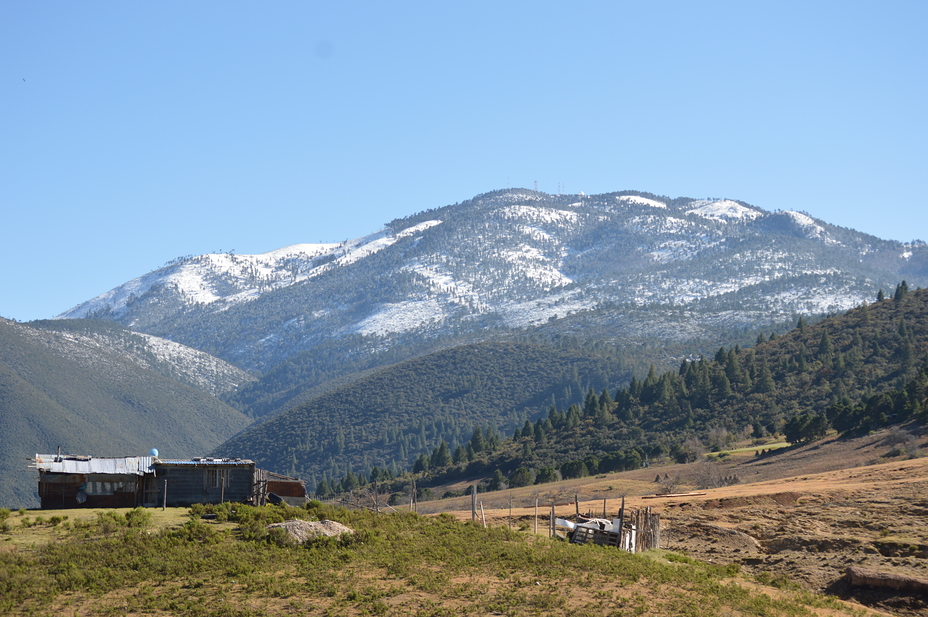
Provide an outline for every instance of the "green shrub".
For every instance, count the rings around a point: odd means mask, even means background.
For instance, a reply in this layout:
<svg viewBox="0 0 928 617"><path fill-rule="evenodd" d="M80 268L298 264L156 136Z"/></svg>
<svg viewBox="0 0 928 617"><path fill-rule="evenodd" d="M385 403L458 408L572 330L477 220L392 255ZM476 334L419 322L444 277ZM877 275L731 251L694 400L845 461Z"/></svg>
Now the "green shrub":
<svg viewBox="0 0 928 617"><path fill-rule="evenodd" d="M182 540L186 542L205 543L215 543L223 540L223 535L213 527L198 520L187 521L179 530L169 532L171 536Z"/></svg>
<svg viewBox="0 0 928 617"><path fill-rule="evenodd" d="M126 522L126 526L132 528L139 528L143 529L148 527L151 523L152 515L151 511L143 508L135 508L125 513L124 517Z"/></svg>

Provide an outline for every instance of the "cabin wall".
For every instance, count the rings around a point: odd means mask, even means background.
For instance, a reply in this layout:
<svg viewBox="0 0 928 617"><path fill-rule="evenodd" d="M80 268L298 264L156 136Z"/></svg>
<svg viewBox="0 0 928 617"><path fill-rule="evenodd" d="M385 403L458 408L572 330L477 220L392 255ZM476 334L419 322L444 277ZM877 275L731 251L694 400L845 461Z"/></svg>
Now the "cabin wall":
<svg viewBox="0 0 928 617"><path fill-rule="evenodd" d="M82 474L42 473L39 480L38 491L42 509L133 507L139 505L139 490L142 479L135 475L111 474ZM83 501L78 500L78 492L83 492Z"/></svg>
<svg viewBox="0 0 928 617"><path fill-rule="evenodd" d="M156 505L165 503L164 495L165 483L167 492L166 505L174 507L188 506L194 503L244 502L251 498L254 490L254 467L250 465L231 465L219 466L197 465L163 465L155 464L155 480L158 495Z"/></svg>

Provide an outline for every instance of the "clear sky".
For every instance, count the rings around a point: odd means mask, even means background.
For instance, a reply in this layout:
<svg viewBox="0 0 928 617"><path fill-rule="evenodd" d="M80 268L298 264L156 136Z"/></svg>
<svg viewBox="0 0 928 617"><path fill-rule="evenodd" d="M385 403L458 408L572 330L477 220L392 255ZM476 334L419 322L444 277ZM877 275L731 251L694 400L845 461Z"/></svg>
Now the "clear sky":
<svg viewBox="0 0 928 617"><path fill-rule="evenodd" d="M591 193L638 189L662 195L738 199L769 210L797 208L829 222L896 240L928 239L924 183L928 175L928 2L515 2L44 2L4 0L0 13L0 316L24 320L50 317L182 255L221 251L255 254L295 243L344 240L379 230L388 220L509 186Z"/></svg>

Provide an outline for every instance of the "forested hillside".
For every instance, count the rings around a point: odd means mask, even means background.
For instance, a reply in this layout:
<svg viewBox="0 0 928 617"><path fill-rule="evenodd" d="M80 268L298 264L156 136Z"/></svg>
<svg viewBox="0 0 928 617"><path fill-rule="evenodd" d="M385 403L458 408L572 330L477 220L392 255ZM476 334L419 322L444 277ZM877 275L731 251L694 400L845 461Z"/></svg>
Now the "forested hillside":
<svg viewBox="0 0 928 617"><path fill-rule="evenodd" d="M154 446L164 455L182 457L201 455L245 427L249 422L246 416L199 390L149 370L114 346L107 348L94 338L74 337L65 332L52 332L0 319L0 433L4 442L0 454L0 506L17 507L36 506L37 474L27 467L35 454L53 452L60 444L63 452L104 456L145 455Z"/></svg>
<svg viewBox="0 0 928 617"><path fill-rule="evenodd" d="M628 386L616 390L588 391L583 404L551 408L546 416L524 424L510 441L489 448L483 435L475 436L464 456L437 466L437 449L422 454L419 466L434 484L465 477L487 477L498 470L496 486L504 477L517 484L551 481L559 476L568 477L639 467L648 460L693 461L703 451L723 449L737 437L783 433L792 443L816 439L832 427L843 433L861 432L913 419L926 420L928 412L928 289L911 292L903 282L892 296L810 326L800 319L795 329L783 336L759 337L753 349L720 348L712 358L701 357L683 361L678 370L662 373L653 370L643 379L633 378Z"/></svg>
<svg viewBox="0 0 928 617"><path fill-rule="evenodd" d="M522 344L484 343L441 351L376 372L307 402L242 433L216 450L214 454L252 458L266 468L297 474L313 483L324 478L337 478L352 470L365 473L375 466L399 472L408 468L420 453L444 443L453 448L469 440L476 427L488 427L494 434L508 435L527 420L533 420L552 405L581 400L585 391L627 381L631 376L619 361L619 350L612 346L592 346L586 351Z"/></svg>

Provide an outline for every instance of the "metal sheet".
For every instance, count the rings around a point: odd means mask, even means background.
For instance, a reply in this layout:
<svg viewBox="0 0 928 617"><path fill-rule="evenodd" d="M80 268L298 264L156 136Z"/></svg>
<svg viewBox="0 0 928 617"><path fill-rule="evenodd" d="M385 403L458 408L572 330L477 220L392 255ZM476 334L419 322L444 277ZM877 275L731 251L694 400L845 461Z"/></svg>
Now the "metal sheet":
<svg viewBox="0 0 928 617"><path fill-rule="evenodd" d="M36 454L35 461L37 470L47 473L86 474L135 475L141 476L152 472L153 457L110 457L58 456L54 454Z"/></svg>
<svg viewBox="0 0 928 617"><path fill-rule="evenodd" d="M249 460L235 459L216 459L182 460L174 460L158 459L157 463L161 466L167 466L169 465L176 466L253 466L254 462Z"/></svg>

